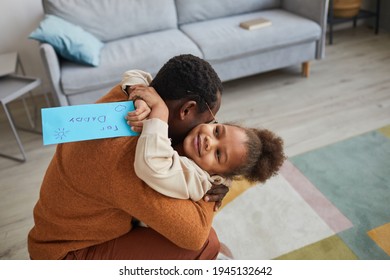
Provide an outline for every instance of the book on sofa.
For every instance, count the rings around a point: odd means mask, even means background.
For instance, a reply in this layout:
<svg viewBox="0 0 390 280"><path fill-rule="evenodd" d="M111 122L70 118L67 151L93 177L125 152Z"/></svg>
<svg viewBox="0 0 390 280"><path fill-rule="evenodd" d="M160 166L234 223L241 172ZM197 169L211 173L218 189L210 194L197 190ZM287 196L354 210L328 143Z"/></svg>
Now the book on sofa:
<svg viewBox="0 0 390 280"><path fill-rule="evenodd" d="M240 23L240 27L245 29L252 30L253 30L264 27L269 26L272 24L270 20L263 18L260 18L256 19L250 20L243 22Z"/></svg>

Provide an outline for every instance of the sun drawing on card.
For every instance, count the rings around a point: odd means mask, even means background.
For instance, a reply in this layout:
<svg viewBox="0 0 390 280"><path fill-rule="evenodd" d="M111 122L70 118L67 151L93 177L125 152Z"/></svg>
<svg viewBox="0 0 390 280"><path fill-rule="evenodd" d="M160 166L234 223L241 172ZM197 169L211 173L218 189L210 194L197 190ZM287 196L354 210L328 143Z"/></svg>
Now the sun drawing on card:
<svg viewBox="0 0 390 280"><path fill-rule="evenodd" d="M55 138L58 139L62 140L63 139L68 135L66 134L70 131L65 131L65 129L63 128L58 128L55 132Z"/></svg>

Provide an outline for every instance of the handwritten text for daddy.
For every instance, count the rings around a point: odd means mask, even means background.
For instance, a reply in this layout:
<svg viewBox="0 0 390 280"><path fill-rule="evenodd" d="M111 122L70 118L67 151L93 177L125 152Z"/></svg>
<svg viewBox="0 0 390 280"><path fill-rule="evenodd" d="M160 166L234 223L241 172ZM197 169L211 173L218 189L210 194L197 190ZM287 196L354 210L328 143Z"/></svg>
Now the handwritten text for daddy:
<svg viewBox="0 0 390 280"><path fill-rule="evenodd" d="M120 102L70 106L50 108L46 108L42 109L43 142L45 145L96 139L117 137L122 136L134 136L138 134L131 130L124 118L128 112L134 110L134 106L132 101Z"/></svg>

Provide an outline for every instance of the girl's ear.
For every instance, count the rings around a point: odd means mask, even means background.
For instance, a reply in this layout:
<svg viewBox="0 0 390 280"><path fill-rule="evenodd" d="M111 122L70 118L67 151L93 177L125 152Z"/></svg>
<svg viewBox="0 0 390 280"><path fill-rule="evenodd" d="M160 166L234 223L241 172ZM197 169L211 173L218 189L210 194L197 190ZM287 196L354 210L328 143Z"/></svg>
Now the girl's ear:
<svg viewBox="0 0 390 280"><path fill-rule="evenodd" d="M191 100L182 104L180 108L180 119L183 120L191 116L196 116L197 109L197 105L196 101L192 100Z"/></svg>

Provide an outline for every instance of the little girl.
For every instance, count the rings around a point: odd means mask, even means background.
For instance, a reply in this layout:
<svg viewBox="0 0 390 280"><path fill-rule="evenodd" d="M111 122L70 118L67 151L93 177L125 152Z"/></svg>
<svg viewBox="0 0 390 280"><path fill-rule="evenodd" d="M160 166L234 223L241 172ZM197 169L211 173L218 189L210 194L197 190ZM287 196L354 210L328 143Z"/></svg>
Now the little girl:
<svg viewBox="0 0 390 280"><path fill-rule="evenodd" d="M153 189L163 194L174 198L200 200L213 184L221 184L225 181L242 177L251 182L264 182L269 178L277 173L285 158L282 139L270 131L264 129L246 128L231 124L201 124L194 128L186 137L181 145L173 148L168 137L168 118L169 112L165 103L155 91L144 85L131 86L129 98L136 103L137 112L129 112L127 119L130 126L137 116L149 114L147 119L143 121L143 128L137 144L134 166L137 176Z"/></svg>

